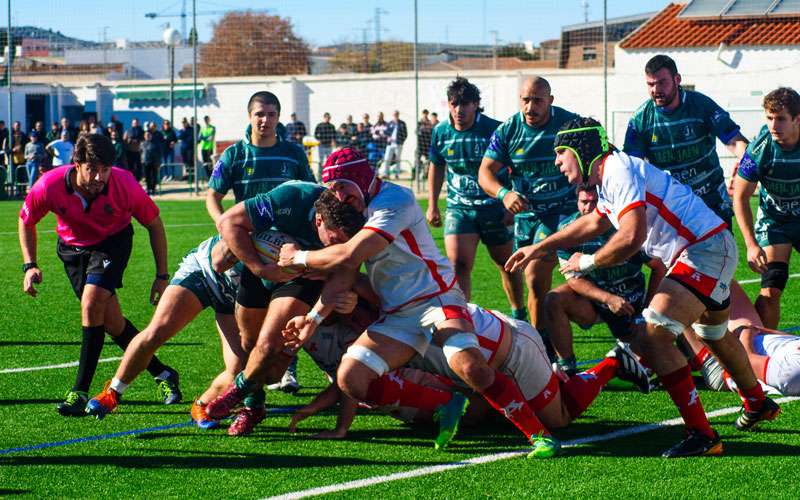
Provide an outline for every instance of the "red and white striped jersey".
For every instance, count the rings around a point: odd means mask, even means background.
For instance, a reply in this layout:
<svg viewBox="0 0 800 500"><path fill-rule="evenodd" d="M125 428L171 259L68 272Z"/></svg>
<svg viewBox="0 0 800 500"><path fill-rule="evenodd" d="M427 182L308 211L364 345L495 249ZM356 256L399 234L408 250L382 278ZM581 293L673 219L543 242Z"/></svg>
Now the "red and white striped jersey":
<svg viewBox="0 0 800 500"><path fill-rule="evenodd" d="M445 292L455 284L455 275L451 264L440 252L433 239L421 209L411 190L389 182L382 182L378 192L368 205L368 220L363 228L376 232L392 243L383 250L366 261L365 266L370 283L381 299L383 311L391 313Z"/></svg>
<svg viewBox="0 0 800 500"><path fill-rule="evenodd" d="M724 229L725 224L689 187L678 182L666 172L641 159L619 152L615 152L606 156L601 167L601 183L598 189L599 197L596 210L601 215L607 216L615 228L619 229L619 219L629 211L640 206L646 207L647 236L642 249L650 256L659 258L669 266L685 248Z"/></svg>

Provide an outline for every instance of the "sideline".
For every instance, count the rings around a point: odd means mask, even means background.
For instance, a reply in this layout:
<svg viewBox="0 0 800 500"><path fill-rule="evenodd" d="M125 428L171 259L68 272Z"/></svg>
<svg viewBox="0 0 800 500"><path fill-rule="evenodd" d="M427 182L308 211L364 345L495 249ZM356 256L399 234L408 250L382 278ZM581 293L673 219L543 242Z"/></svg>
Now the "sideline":
<svg viewBox="0 0 800 500"><path fill-rule="evenodd" d="M518 457L525 455L531 450L527 449L518 451L484 455L461 461L413 469L408 471L356 480L268 497L264 500L279 500L300 499L325 494L357 489L399 480L429 475L456 469ZM678 425L684 423L680 417L653 424L648 424L622 429L604 434L575 439L563 443L562 448L568 448L590 443L600 442L647 432L665 427ZM706 413L709 418L731 414L739 412L740 406L724 408ZM785 403L800 400L800 397L783 397L774 400L779 403Z"/></svg>

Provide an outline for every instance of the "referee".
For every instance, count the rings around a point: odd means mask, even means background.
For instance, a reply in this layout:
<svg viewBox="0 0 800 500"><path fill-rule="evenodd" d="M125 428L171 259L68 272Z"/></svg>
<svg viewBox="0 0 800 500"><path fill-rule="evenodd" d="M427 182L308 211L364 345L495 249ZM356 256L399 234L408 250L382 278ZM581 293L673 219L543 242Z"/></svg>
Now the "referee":
<svg viewBox="0 0 800 500"><path fill-rule="evenodd" d="M63 416L79 416L84 414L88 391L101 353L106 331L123 351L138 331L122 313L116 290L122 287L122 279L131 253L133 237L132 216L147 229L156 266L155 278L151 287L150 302L156 304L168 283L166 234L157 208L130 172L111 166L114 160L114 148L109 138L99 134L87 134L78 138L73 155L73 163L49 171L33 186L21 208L19 220L19 237L24 263L23 291L33 297L37 296L36 284L42 283L42 272L37 263L37 223L50 211L56 215L58 240L57 251L73 289L81 303L82 341L76 382L56 409ZM154 357L147 369L154 376L166 404L179 402L178 374Z"/></svg>

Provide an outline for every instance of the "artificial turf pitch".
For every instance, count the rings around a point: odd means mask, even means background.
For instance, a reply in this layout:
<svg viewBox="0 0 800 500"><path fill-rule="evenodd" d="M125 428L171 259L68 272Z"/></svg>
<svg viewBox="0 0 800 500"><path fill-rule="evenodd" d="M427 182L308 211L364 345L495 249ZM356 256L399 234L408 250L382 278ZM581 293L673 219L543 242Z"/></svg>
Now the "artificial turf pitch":
<svg viewBox="0 0 800 500"><path fill-rule="evenodd" d="M55 251L54 217L49 216L39 224L39 261L45 279L35 300L21 293L21 258L16 237L19 201L0 203L0 298L3 308L0 343L0 496L61 497L98 497L262 498L523 449L526 442L511 426L464 427L446 453L433 451L433 428L406 426L386 416L360 413L345 441L320 441L308 439L311 434L335 426L334 414L318 415L302 422L296 435L286 432L291 408L307 402L328 383L306 355L300 355L299 378L303 387L297 397L269 391L268 404L274 412L247 438L231 438L222 430L201 431L187 424L190 399L200 394L223 366L212 314L208 310L158 352L162 360L180 371L184 403L166 407L156 398L155 385L146 372L131 386L118 410L101 422L90 418L63 418L56 413L55 405L74 381L75 366L9 373L9 369L56 365L77 361L80 342L80 312ZM570 447L556 460L533 461L518 457L332 493L338 497L401 498L551 497L558 498L617 497L697 498L742 497L769 498L798 496L796 474L800 451L800 402L786 402L781 417L754 433L738 433L733 427L734 413L711 419L725 441L724 457L664 461L659 454L683 436L680 425ZM663 390L644 396L625 383L613 380L583 417L558 435L564 442L674 419L678 413ZM183 254L215 231L201 201L159 202L168 234L170 271L174 272ZM154 311L147 301L154 270L146 230L137 226L133 255L119 293L124 313L142 329ZM473 276L473 301L488 307L508 310L497 273L486 252L481 249ZM576 350L579 360L599 359L613 344L607 329L599 325L586 333L576 328ZM781 328L800 326L797 304L798 279L791 279L784 295ZM739 406L739 398L731 393L717 393L701 388L700 394L707 411ZM92 395L113 375L118 361L100 363L92 387ZM122 351L108 340L101 358L119 357ZM737 280L756 278L741 258ZM758 283L743 285L751 298L757 293ZM796 274L800 268L796 255L789 270ZM434 235L441 246L442 231L434 229Z"/></svg>

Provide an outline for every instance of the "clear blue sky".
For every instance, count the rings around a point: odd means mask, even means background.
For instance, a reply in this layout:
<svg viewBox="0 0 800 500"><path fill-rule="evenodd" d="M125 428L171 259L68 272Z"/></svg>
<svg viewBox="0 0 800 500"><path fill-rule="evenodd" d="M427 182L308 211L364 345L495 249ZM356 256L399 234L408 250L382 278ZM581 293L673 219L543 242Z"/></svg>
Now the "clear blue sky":
<svg viewBox="0 0 800 500"><path fill-rule="evenodd" d="M422 42L457 43L491 43L490 30L498 30L500 42L541 41L559 36L561 26L583 22L584 16L581 0L419 0L419 37ZM379 6L385 12L381 14L382 39L413 40L413 0L388 0L381 2L361 0L280 0L269 2L262 0L197 0L197 12L252 8L268 8L278 15L291 18L298 33L314 46L343 41L361 41L366 27L369 41L375 40L375 25L367 22L375 17L375 9ZM54 29L68 35L96 41L107 39L151 40L160 39L166 21L180 29L180 19L176 17L151 20L143 16L148 12L180 13L182 0L11 0L12 25L33 25ZM666 0L608 0L608 17L617 17L659 10L670 2ZM197 17L198 29L202 40L209 40L211 33L211 22L221 15L210 15ZM602 0L588 0L590 20L602 20L603 6ZM0 0L0 24L7 25L7 0ZM192 0L186 0L187 8L191 12Z"/></svg>

